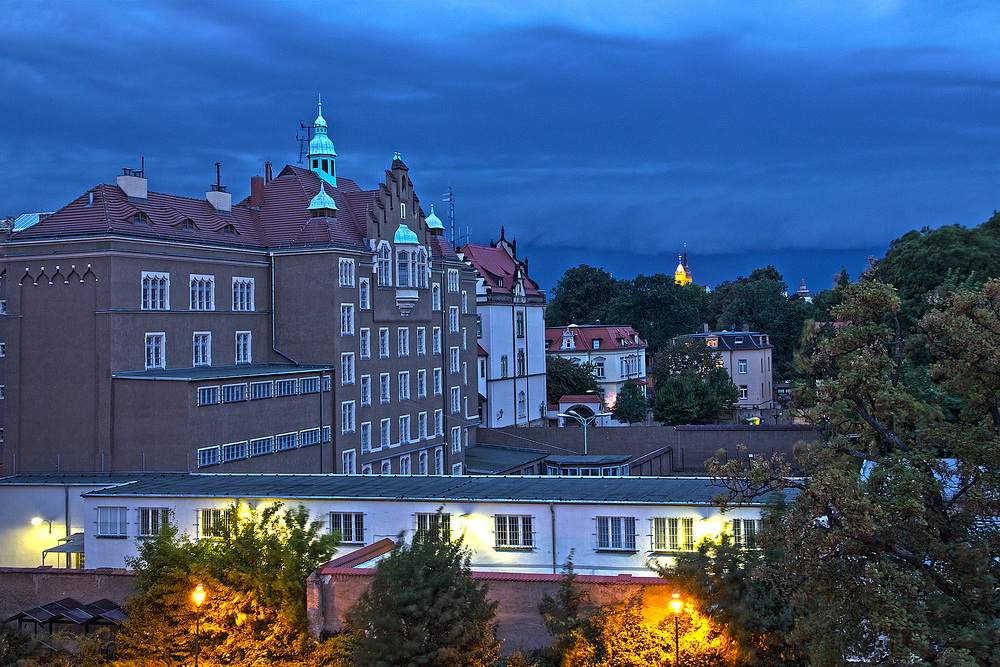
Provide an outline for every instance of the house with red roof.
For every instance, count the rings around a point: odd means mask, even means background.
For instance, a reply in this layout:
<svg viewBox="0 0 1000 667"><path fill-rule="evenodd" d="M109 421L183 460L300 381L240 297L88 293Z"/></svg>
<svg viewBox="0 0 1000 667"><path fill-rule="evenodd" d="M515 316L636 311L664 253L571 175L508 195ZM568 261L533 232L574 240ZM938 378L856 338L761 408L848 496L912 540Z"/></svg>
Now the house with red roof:
<svg viewBox="0 0 1000 667"><path fill-rule="evenodd" d="M501 227L500 239L487 246L468 244L461 248L459 254L477 273L476 292L478 359L479 414L483 425L488 427L525 426L544 423L546 383L544 321L545 295L528 275L526 261L516 256L516 240L508 241Z"/></svg>
<svg viewBox="0 0 1000 667"><path fill-rule="evenodd" d="M407 167L397 153L379 184L368 190L337 173L336 153L321 109L314 123L305 166L289 165L273 176L270 164L249 182L249 196L237 202L219 177L203 197L157 192L144 170L125 170L114 182L98 184L50 214L36 216L0 234L0 296L6 308L5 427L4 472L121 471L305 472L440 474L463 473L463 453L478 422L476 384L467 377L476 364L475 272L456 255L435 215L424 215Z"/></svg>

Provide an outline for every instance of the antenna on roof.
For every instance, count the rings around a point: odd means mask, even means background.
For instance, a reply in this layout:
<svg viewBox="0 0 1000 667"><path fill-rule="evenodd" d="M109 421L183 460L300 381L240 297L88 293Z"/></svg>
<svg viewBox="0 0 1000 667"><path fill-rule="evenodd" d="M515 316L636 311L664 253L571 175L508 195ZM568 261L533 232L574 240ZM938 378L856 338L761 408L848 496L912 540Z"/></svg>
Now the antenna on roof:
<svg viewBox="0 0 1000 667"><path fill-rule="evenodd" d="M220 161L215 163L216 171L216 183L211 186L213 191L220 192L226 192L226 187L221 185L221 165Z"/></svg>
<svg viewBox="0 0 1000 667"><path fill-rule="evenodd" d="M145 159L143 155L141 158L141 165L140 172L137 176L145 177Z"/></svg>
<svg viewBox="0 0 1000 667"><path fill-rule="evenodd" d="M298 163L305 163L305 157L308 153L308 148L313 136L315 125L312 123L307 123L299 120L300 126L300 130L296 135L296 140L299 142L300 152Z"/></svg>
<svg viewBox="0 0 1000 667"><path fill-rule="evenodd" d="M449 218L451 234L451 244L454 248L456 242L455 227L455 213L454 192L450 183L449 182L448 192L444 194L444 201L449 204Z"/></svg>

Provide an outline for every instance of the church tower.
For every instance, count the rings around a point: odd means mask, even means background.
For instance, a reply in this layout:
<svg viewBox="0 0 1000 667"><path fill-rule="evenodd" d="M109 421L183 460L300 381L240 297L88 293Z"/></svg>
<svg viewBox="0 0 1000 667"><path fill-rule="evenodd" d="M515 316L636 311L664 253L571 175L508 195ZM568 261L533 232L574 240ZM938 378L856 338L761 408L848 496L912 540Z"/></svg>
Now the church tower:
<svg viewBox="0 0 1000 667"><path fill-rule="evenodd" d="M692 275L688 265L685 246L683 254L678 256L678 264L675 270L675 283L684 286L692 283Z"/></svg>
<svg viewBox="0 0 1000 667"><path fill-rule="evenodd" d="M319 112L314 124L314 135L309 144L309 152L307 156L307 162L310 170L316 173L325 181L335 187L337 186L335 164L336 154L334 146L328 135L328 126L322 114L322 104L321 97L318 103Z"/></svg>

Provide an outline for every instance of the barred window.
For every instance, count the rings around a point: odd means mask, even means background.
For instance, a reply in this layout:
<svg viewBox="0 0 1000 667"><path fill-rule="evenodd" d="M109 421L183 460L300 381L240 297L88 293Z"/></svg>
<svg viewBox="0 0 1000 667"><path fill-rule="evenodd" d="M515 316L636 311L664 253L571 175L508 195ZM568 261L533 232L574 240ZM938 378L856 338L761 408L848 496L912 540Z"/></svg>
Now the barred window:
<svg viewBox="0 0 1000 667"><path fill-rule="evenodd" d="M255 382L250 384L250 399L252 400L270 398L272 394L272 382L266 381L262 382Z"/></svg>
<svg viewBox="0 0 1000 667"><path fill-rule="evenodd" d="M234 518L232 509L208 508L202 508L197 511L199 516L198 533L199 538L216 538L222 536L227 526Z"/></svg>
<svg viewBox="0 0 1000 667"><path fill-rule="evenodd" d="M276 451L282 451L298 447L298 434L294 432L290 433L280 434L275 437L275 447Z"/></svg>
<svg viewBox="0 0 1000 667"><path fill-rule="evenodd" d="M274 437L265 437L254 439L249 441L249 457L257 456L272 453L274 445Z"/></svg>
<svg viewBox="0 0 1000 667"><path fill-rule="evenodd" d="M138 509L138 530L137 535L140 537L156 537L162 530L162 529L170 524L170 509L161 507L151 508L142 507Z"/></svg>
<svg viewBox="0 0 1000 667"><path fill-rule="evenodd" d="M198 467L213 465L220 463L221 456L220 447L216 446L211 447L201 448L197 450Z"/></svg>
<svg viewBox="0 0 1000 667"><path fill-rule="evenodd" d="M364 514L359 512L358 513L348 512L331 512L329 515L329 533L338 533L342 544L364 544Z"/></svg>
<svg viewBox="0 0 1000 667"><path fill-rule="evenodd" d="M296 380L292 379L288 380L277 380L275 383L275 395L279 397L292 395L296 395Z"/></svg>
<svg viewBox="0 0 1000 667"><path fill-rule="evenodd" d="M221 391L222 402L225 403L241 401L247 400L247 384L237 384L235 385L226 385L222 386Z"/></svg>
<svg viewBox="0 0 1000 667"><path fill-rule="evenodd" d="M652 519L653 536L652 545L653 551L663 552L672 551L694 551L693 518L668 518L658 517Z"/></svg>
<svg viewBox="0 0 1000 667"><path fill-rule="evenodd" d="M320 428L314 428L300 431L300 446L306 446L319 444L321 435Z"/></svg>
<svg viewBox="0 0 1000 667"><path fill-rule="evenodd" d="M530 548L534 546L533 533L533 517L521 515L495 515L495 548Z"/></svg>
<svg viewBox="0 0 1000 667"><path fill-rule="evenodd" d="M450 513L415 513L415 532L416 536L422 538L427 537L430 533L439 531L441 536L447 539L451 538ZM422 474L426 474L425 470Z"/></svg>
<svg viewBox="0 0 1000 667"><path fill-rule="evenodd" d="M219 403L219 387L202 387L198 389L198 405L210 405Z"/></svg>
<svg viewBox="0 0 1000 667"><path fill-rule="evenodd" d="M248 454L248 443L244 441L240 442L227 444L222 446L222 457L223 461L232 461L247 458Z"/></svg>
<svg viewBox="0 0 1000 667"><path fill-rule="evenodd" d="M753 519L734 519L732 523L732 529L735 546L746 549L756 549L756 535L759 531L761 521Z"/></svg>
<svg viewBox="0 0 1000 667"><path fill-rule="evenodd" d="M318 377L310 377L308 378L301 378L300 383L300 394L317 393L320 391L320 382Z"/></svg>
<svg viewBox="0 0 1000 667"><path fill-rule="evenodd" d="M597 519L598 537L597 541L598 549L626 551L635 551L635 517L619 517L599 516Z"/></svg>

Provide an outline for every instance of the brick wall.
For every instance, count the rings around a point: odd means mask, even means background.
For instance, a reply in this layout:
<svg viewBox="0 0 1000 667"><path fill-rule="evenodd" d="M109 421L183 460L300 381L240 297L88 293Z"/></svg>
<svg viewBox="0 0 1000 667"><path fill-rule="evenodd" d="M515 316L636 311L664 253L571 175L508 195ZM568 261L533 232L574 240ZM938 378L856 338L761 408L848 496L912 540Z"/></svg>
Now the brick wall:
<svg viewBox="0 0 1000 667"><path fill-rule="evenodd" d="M133 592L134 574L128 570L105 568L84 570L58 569L50 567L28 568L5 568L0 568L0 622L22 611L68 597L87 604L106 598L122 605Z"/></svg>

